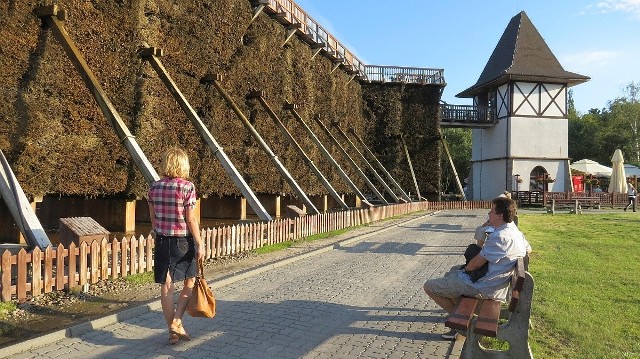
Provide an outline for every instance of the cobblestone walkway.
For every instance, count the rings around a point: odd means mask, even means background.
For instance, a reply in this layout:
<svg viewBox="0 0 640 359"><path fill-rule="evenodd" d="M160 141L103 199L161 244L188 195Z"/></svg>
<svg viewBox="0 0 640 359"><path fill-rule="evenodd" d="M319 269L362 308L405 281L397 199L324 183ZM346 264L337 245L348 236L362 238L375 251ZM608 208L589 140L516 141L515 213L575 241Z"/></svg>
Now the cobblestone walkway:
<svg viewBox="0 0 640 359"><path fill-rule="evenodd" d="M119 321L101 326L98 320L90 324L94 329L79 335L47 343L34 341L22 348L30 350L9 356L16 358L256 358L458 358L460 343L442 340L439 335L447 330L443 325L445 314L423 293L422 284L425 279L443 274L454 265L462 263L464 247L472 241L474 228L486 219L486 210L465 211L461 210L411 216L374 227L365 235L338 242L331 248L218 287L214 286L217 299L217 316L213 319L202 319L185 316L185 326L193 337L192 341L168 346L166 327L158 303L151 305L152 310L128 317L120 315Z"/></svg>

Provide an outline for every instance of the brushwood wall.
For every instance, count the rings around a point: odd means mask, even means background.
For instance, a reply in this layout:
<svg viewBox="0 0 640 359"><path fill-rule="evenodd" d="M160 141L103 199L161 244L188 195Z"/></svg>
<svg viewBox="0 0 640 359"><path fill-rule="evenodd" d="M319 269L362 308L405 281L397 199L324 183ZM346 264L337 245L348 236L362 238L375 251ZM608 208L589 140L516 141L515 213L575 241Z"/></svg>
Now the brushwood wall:
<svg viewBox="0 0 640 359"><path fill-rule="evenodd" d="M186 149L191 159L191 175L200 195L234 196L241 194L149 64L140 60L136 53L143 43L164 49L161 61L179 88L255 193L276 194L293 192L252 137L215 89L202 81L207 75L220 73L222 85L305 191L311 195L328 193L259 105L245 97L253 89L259 89L306 152L339 193L352 193L299 125L281 107L285 101L297 104L299 113L361 189L366 187L312 120L317 114L327 124L337 119L345 129L353 127L402 186L412 193L413 182L399 136L404 134L422 193L437 192L440 175L437 135L437 105L440 98L440 88L425 86L362 84L340 69L333 71L334 63L320 55L312 58L313 50L296 38L283 46L287 29L264 14L251 23L252 7L247 0L198 0L186 1L152 0L110 0L106 1L58 0L57 4L69 13L64 26L142 150L157 170L162 150L177 144ZM28 196L145 197L147 184L54 36L31 11L42 2L10 0L0 4L0 145L23 189Z"/></svg>

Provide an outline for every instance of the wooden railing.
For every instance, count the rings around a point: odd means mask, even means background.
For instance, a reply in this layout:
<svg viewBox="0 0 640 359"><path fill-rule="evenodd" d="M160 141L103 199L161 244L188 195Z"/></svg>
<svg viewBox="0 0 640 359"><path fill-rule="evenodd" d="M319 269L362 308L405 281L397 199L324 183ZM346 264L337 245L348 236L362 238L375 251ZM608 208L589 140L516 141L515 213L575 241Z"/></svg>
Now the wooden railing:
<svg viewBox="0 0 640 359"><path fill-rule="evenodd" d="M442 69L419 68L409 67L388 66L372 65L365 65L365 71L367 80L373 82L389 82L443 85L444 83L444 70Z"/></svg>
<svg viewBox="0 0 640 359"><path fill-rule="evenodd" d="M337 63L341 63L341 67L347 72L361 77L365 77L364 65L360 60L349 51L317 22L292 0L269 0L265 6L265 11L285 26L296 28L296 34L304 41L313 47L321 49L324 55L328 57L333 61Z"/></svg>
<svg viewBox="0 0 640 359"><path fill-rule="evenodd" d="M599 198L602 207L611 206L623 206L628 203L628 199L626 193L618 193L612 194L604 192L554 192L532 191L512 191L512 198L517 199L520 205L537 205L542 206L551 203L551 199L571 199L585 197L595 197Z"/></svg>
<svg viewBox="0 0 640 359"><path fill-rule="evenodd" d="M441 124L444 127L460 127L491 126L498 122L495 109L491 107L474 106L466 105L454 105L444 104L440 106Z"/></svg>
<svg viewBox="0 0 640 359"><path fill-rule="evenodd" d="M48 247L43 251L37 248L30 252L23 249L14 254L9 250L5 250L0 257L0 301L16 300L23 301L32 296L72 288L81 288L102 280L124 277L153 270L153 240L150 236L137 238L133 236L130 238L114 239L110 242L107 238L87 244L85 241L78 246L72 244L66 249L62 244L54 248ZM205 260L238 254L268 245L292 240L296 240L317 234L375 222L384 219L415 212L432 210L490 208L491 203L487 201L473 202L428 202L424 201L314 215L293 219L282 219L266 222L234 225L202 230L202 235L205 245Z"/></svg>
<svg viewBox="0 0 640 359"><path fill-rule="evenodd" d="M250 0L255 4L263 3L265 12L287 27L296 29L296 34L313 48L318 49L327 57L348 73L355 76L361 81L376 82L390 82L444 85L443 69L416 68L370 65L366 65L361 61L342 44L292 0Z"/></svg>

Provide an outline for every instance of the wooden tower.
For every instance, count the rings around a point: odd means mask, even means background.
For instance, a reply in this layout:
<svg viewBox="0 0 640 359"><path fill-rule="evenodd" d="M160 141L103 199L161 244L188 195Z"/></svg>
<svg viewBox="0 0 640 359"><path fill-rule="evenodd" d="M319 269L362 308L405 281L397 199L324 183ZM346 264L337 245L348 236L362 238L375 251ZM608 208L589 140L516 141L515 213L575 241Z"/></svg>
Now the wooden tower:
<svg viewBox="0 0 640 359"><path fill-rule="evenodd" d="M473 98L474 106L490 108L496 117L494 126L486 128L474 128L472 136L472 166L469 187L469 198L476 200L489 200L506 190L513 191L570 191L570 176L568 158L568 124L567 95L568 87L588 81L589 77L565 71L524 11L511 19L476 84L455 96L463 98Z"/></svg>

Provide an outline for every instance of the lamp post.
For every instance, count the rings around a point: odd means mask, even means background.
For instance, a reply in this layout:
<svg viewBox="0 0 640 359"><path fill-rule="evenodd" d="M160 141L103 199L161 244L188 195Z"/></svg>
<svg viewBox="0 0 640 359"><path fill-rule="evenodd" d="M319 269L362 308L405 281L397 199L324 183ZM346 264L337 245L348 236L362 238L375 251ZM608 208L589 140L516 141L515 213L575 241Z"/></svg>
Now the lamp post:
<svg viewBox="0 0 640 359"><path fill-rule="evenodd" d="M515 179L515 184L516 196L519 191L519 184L521 180L520 181L520 176L519 174L516 174L514 175Z"/></svg>

